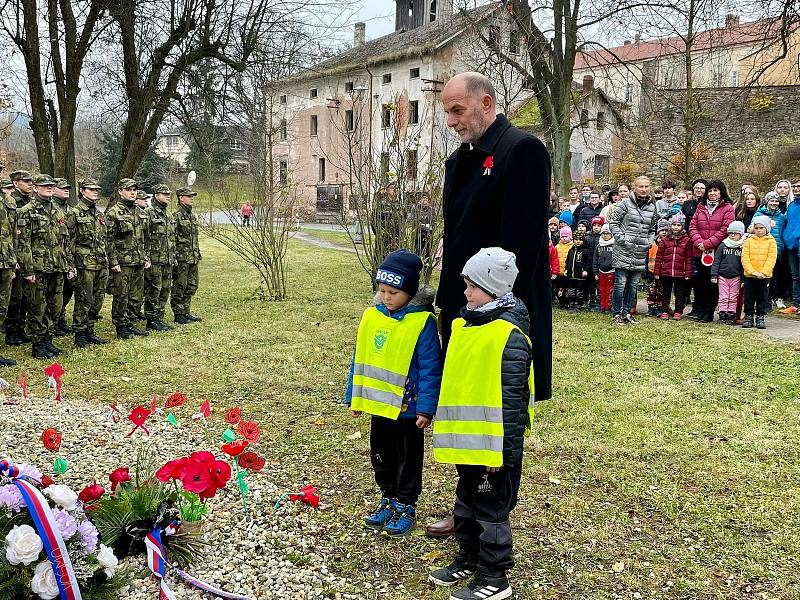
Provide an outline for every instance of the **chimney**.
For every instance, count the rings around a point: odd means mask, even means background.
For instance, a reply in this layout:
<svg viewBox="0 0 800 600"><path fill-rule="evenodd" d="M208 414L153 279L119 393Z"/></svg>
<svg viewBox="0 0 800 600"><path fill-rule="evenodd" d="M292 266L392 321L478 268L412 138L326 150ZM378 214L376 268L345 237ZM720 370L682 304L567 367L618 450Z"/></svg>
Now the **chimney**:
<svg viewBox="0 0 800 600"><path fill-rule="evenodd" d="M630 45L631 43L631 41L629 40L625 40L623 45L626 46Z"/></svg>
<svg viewBox="0 0 800 600"><path fill-rule="evenodd" d="M740 19L738 15L734 14L727 14L725 18L725 29L732 29L740 24Z"/></svg>
<svg viewBox="0 0 800 600"><path fill-rule="evenodd" d="M365 40L366 24L363 22L357 22L354 26L354 47L360 46L365 44Z"/></svg>
<svg viewBox="0 0 800 600"><path fill-rule="evenodd" d="M635 36L635 42L634 42L637 46L641 41L641 34L639 33L638 32Z"/></svg>
<svg viewBox="0 0 800 600"><path fill-rule="evenodd" d="M583 75L583 81L582 86L583 94L586 95L590 94L594 89L594 79L592 75Z"/></svg>

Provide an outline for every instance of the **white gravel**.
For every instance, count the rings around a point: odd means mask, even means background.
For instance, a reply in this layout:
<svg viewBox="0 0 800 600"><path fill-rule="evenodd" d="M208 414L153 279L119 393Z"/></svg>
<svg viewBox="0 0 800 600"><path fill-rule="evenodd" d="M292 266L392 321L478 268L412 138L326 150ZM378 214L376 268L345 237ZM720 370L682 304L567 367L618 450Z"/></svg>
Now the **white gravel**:
<svg viewBox="0 0 800 600"><path fill-rule="evenodd" d="M267 458L267 465L261 473L247 476L249 518L244 517L234 475L226 488L212 500L205 535L210 543L208 557L187 569L190 574L225 590L261 599L298 599L333 598L347 600L366 597L342 578L329 572L325 557L316 547L315 538L320 530L313 507L288 502L274 512L273 505L282 492L303 486L283 480L278 466L270 465L266 443L255 449ZM225 428L220 415L214 415L208 426L190 420L193 406L186 405L174 410L180 423L177 429L168 424L164 415L151 416L145 424L152 434L148 437L138 430L131 438L125 437L133 425L125 418L114 424L110 418L108 406L74 399L65 389L65 400L59 404L49 399L29 399L17 405L0 405L0 457L9 457L14 461L32 463L51 476L54 458L63 457L70 463L66 474L55 477L56 482L69 484L77 491L95 479L110 492L108 474L117 467L134 467L137 448L150 444L164 461L186 455L193 451L208 449L220 455L221 433ZM122 590L121 598L151 600L158 597L156 579L142 571L143 579ZM60 450L54 454L45 449L40 438L42 430L55 426L64 435ZM210 598L170 575L168 581L177 598L186 599ZM146 561L143 555L126 560L146 571ZM126 414L133 406L127 405L122 409ZM323 500L320 509L327 510Z"/></svg>

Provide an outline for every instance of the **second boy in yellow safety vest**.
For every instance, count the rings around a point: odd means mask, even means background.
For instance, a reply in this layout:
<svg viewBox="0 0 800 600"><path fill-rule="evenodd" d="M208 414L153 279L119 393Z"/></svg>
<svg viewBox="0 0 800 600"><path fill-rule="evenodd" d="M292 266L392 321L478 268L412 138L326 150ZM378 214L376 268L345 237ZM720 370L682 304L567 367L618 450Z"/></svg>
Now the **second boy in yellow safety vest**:
<svg viewBox="0 0 800 600"><path fill-rule="evenodd" d="M466 285L467 305L453 324L445 362L438 408L433 430L434 456L438 462L455 464L459 475L454 512L455 536L459 543L459 552L451 565L430 573L429 582L442 586L454 586L475 576L465 587L452 593L449 600L499 600L513 595L505 573L514 565L509 514L516 504L521 475L524 436L533 419L531 344L526 332L530 329L527 307L511 292L518 272L514 253L495 247L482 249L467 262L462 272Z"/></svg>
<svg viewBox="0 0 800 600"><path fill-rule="evenodd" d="M364 413L371 414L370 450L375 479L382 492L382 497L376 508L363 520L366 527L382 531L391 536L405 535L412 530L416 522L416 502L421 492L424 448L424 428L428 427L436 412L442 371L441 350L435 318L432 313L433 290L428 286L418 289L422 262L418 256L406 250L398 250L389 254L378 269L375 280L378 285L377 305L364 311L359 327L345 400L355 417Z"/></svg>

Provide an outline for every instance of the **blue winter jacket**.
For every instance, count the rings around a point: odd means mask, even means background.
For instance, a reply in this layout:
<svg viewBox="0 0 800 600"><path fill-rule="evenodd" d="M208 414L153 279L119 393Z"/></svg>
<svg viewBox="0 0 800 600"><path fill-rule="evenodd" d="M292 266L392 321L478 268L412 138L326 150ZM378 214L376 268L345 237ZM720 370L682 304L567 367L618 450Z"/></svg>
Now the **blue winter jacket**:
<svg viewBox="0 0 800 600"><path fill-rule="evenodd" d="M406 384L404 403L408 404L407 410L400 413L399 419L415 419L419 413L433 418L437 410L442 374L443 362L438 330L435 319L431 318L427 322L420 335L412 359ZM379 304L375 307L385 315L401 321L406 314L414 312L430 312L433 295L431 288L422 288L409 305L391 314L384 304ZM352 398L353 372L354 361L351 362L344 402L349 406Z"/></svg>
<svg viewBox="0 0 800 600"><path fill-rule="evenodd" d="M761 205L756 211L755 216L762 215L768 216L775 224L770 231L770 233L776 241L777 245L777 255L780 257L784 248L783 234L786 223L786 216L777 208L773 211L768 208L767 205Z"/></svg>
<svg viewBox="0 0 800 600"><path fill-rule="evenodd" d="M800 201L794 201L788 205L785 215L785 225L782 238L786 248L796 253L800 247Z"/></svg>

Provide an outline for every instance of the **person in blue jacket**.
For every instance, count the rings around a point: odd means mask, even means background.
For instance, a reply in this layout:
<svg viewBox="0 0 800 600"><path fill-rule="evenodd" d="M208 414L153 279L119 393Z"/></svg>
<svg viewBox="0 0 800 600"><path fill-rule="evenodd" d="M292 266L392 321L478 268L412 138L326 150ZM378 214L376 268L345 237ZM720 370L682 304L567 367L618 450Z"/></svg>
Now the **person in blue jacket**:
<svg viewBox="0 0 800 600"><path fill-rule="evenodd" d="M800 251L800 201L791 201L787 203L785 216L786 220L783 232L783 242L788 256L792 280L792 305L781 310L779 312L786 314L794 314L800 311L800 255L798 254Z"/></svg>
<svg viewBox="0 0 800 600"><path fill-rule="evenodd" d="M422 475L424 451L424 429L429 427L437 409L442 372L442 354L436 321L433 315L434 290L428 286L418 287L423 264L420 258L407 250L398 250L387 255L376 274L378 289L375 306L365 311L360 324L344 401L350 407L352 416L359 416L364 412L371 414L370 447L371 460L376 482L383 495L376 508L363 520L366 527L382 531L393 537L408 534L416 524L416 504L422 490Z"/></svg>

